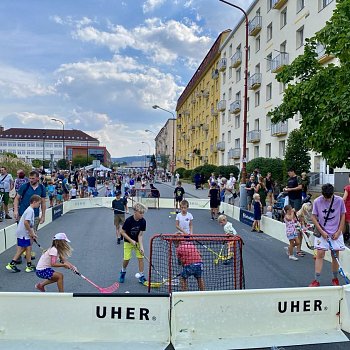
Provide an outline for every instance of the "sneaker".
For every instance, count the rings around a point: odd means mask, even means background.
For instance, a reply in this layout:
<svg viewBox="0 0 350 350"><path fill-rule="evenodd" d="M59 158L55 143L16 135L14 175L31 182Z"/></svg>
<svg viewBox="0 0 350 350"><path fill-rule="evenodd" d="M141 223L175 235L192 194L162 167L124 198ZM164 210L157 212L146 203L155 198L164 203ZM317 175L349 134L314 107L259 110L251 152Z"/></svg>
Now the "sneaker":
<svg viewBox="0 0 350 350"><path fill-rule="evenodd" d="M144 275L143 275L139 277L139 283L144 284L145 284L146 281L147 283L146 277L145 279Z"/></svg>
<svg viewBox="0 0 350 350"><path fill-rule="evenodd" d="M265 233L261 230L257 231L260 233Z"/></svg>
<svg viewBox="0 0 350 350"><path fill-rule="evenodd" d="M317 280L313 280L309 285L309 287L319 287L320 285L320 284Z"/></svg>
<svg viewBox="0 0 350 350"><path fill-rule="evenodd" d="M125 281L125 279L126 271L122 272L124 271L120 271L120 275L119 280L120 283L124 283Z"/></svg>
<svg viewBox="0 0 350 350"><path fill-rule="evenodd" d="M6 269L10 271L16 272L20 272L21 270L17 268L18 267L14 264L9 263L6 265Z"/></svg>
<svg viewBox="0 0 350 350"><path fill-rule="evenodd" d="M254 229L251 229L251 232L258 232Z"/></svg>
<svg viewBox="0 0 350 350"><path fill-rule="evenodd" d="M297 257L293 255L289 255L289 259L294 261L298 261L298 258Z"/></svg>
<svg viewBox="0 0 350 350"><path fill-rule="evenodd" d="M15 264L21 264L22 262L22 257L19 257L15 262Z"/></svg>
<svg viewBox="0 0 350 350"><path fill-rule="evenodd" d="M117 243L119 246L121 239L120 238L117 238Z"/></svg>
<svg viewBox="0 0 350 350"><path fill-rule="evenodd" d="M338 278L333 278L332 281L332 285L335 286L339 286L339 282Z"/></svg>
<svg viewBox="0 0 350 350"><path fill-rule="evenodd" d="M12 217L8 214L6 214L5 217L5 219L12 219Z"/></svg>
<svg viewBox="0 0 350 350"><path fill-rule="evenodd" d="M30 272L34 272L36 270L35 266L31 265L30 265L25 268L25 272L29 273Z"/></svg>
<svg viewBox="0 0 350 350"><path fill-rule="evenodd" d="M38 284L35 284L35 288L41 292L45 292L45 290L44 285L43 287L40 283L36 283Z"/></svg>

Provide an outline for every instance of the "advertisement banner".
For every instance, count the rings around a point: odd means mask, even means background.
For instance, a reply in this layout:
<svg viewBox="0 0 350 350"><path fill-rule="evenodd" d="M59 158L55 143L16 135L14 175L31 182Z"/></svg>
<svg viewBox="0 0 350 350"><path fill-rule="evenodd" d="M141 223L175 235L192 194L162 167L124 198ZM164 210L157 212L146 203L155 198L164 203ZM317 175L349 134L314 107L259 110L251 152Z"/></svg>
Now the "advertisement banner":
<svg viewBox="0 0 350 350"><path fill-rule="evenodd" d="M239 217L240 222L241 222L250 226L252 226L254 219L254 215L253 213L249 211L244 209L240 209L240 219Z"/></svg>
<svg viewBox="0 0 350 350"><path fill-rule="evenodd" d="M62 215L63 215L63 204L61 204L54 206L52 209L52 221L56 220L58 218Z"/></svg>

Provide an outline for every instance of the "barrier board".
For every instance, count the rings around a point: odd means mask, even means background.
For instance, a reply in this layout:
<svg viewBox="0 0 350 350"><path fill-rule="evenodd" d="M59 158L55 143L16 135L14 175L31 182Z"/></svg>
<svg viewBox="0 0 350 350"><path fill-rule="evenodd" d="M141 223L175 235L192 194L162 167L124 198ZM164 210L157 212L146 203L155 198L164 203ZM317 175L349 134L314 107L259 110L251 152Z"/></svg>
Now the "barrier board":
<svg viewBox="0 0 350 350"><path fill-rule="evenodd" d="M0 254L6 250L6 238L5 231L6 230L2 229L0 231Z"/></svg>
<svg viewBox="0 0 350 350"><path fill-rule="evenodd" d="M172 293L172 342L175 348L219 350L224 349L242 349L292 345L349 341L340 329L339 320L339 303L342 297L342 287L321 287L315 288L268 289L260 290L197 292L180 292Z"/></svg>

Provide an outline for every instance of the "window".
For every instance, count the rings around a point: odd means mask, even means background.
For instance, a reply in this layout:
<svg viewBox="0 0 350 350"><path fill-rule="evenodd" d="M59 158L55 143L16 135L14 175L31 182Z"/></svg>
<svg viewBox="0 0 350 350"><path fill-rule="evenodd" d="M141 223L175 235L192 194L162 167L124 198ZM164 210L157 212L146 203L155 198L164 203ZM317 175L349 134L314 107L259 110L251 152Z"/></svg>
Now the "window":
<svg viewBox="0 0 350 350"><path fill-rule="evenodd" d="M37 142L36 145L36 147L43 147L43 142Z"/></svg>
<svg viewBox="0 0 350 350"><path fill-rule="evenodd" d="M259 106L260 104L260 91L256 91L258 92L255 92L255 107Z"/></svg>
<svg viewBox="0 0 350 350"><path fill-rule="evenodd" d="M42 155L43 154L42 150L37 150L36 153L36 155Z"/></svg>
<svg viewBox="0 0 350 350"><path fill-rule="evenodd" d="M254 158L258 158L259 156L259 146L254 146Z"/></svg>
<svg viewBox="0 0 350 350"><path fill-rule="evenodd" d="M250 46L248 46L248 53L247 51L248 57L248 62L250 59Z"/></svg>
<svg viewBox="0 0 350 350"><path fill-rule="evenodd" d="M8 142L8 146L11 147L16 147L17 143L16 145L16 142Z"/></svg>
<svg viewBox="0 0 350 350"><path fill-rule="evenodd" d="M247 101L247 112L249 112L250 106L250 99L248 96Z"/></svg>
<svg viewBox="0 0 350 350"><path fill-rule="evenodd" d="M267 54L266 61L266 71L270 71L271 70L272 54L271 52L268 56Z"/></svg>
<svg viewBox="0 0 350 350"><path fill-rule="evenodd" d="M304 45L304 26L303 26L297 30L296 33L296 47L297 49Z"/></svg>
<svg viewBox="0 0 350 350"><path fill-rule="evenodd" d="M255 73L259 74L260 72L260 63L256 65L255 68Z"/></svg>
<svg viewBox="0 0 350 350"><path fill-rule="evenodd" d="M255 40L255 52L258 52L260 49L260 36L258 36Z"/></svg>
<svg viewBox="0 0 350 350"><path fill-rule="evenodd" d="M241 98L241 94L240 90L237 94L236 92L235 99L237 101L239 101Z"/></svg>
<svg viewBox="0 0 350 350"><path fill-rule="evenodd" d="M233 78L232 77L232 67L229 67L229 79Z"/></svg>
<svg viewBox="0 0 350 350"><path fill-rule="evenodd" d="M229 49L229 57L233 56L232 55L232 44L230 44Z"/></svg>
<svg viewBox="0 0 350 350"><path fill-rule="evenodd" d="M280 18L280 28L283 28L287 23L287 7L285 8L281 11Z"/></svg>
<svg viewBox="0 0 350 350"><path fill-rule="evenodd" d="M63 147L61 143L55 143L54 146L54 148L62 148Z"/></svg>
<svg viewBox="0 0 350 350"><path fill-rule="evenodd" d="M19 147L25 147L26 145L26 143L24 142L18 142L17 145Z"/></svg>
<svg viewBox="0 0 350 350"><path fill-rule="evenodd" d="M225 123L225 113L222 113L222 125L226 124Z"/></svg>
<svg viewBox="0 0 350 350"><path fill-rule="evenodd" d="M235 129L241 128L240 127L240 115L236 115L235 118Z"/></svg>
<svg viewBox="0 0 350 350"><path fill-rule="evenodd" d="M297 13L301 11L305 6L305 0L297 0Z"/></svg>
<svg viewBox="0 0 350 350"><path fill-rule="evenodd" d="M286 86L287 85L282 82L280 82L279 85L279 92L280 94L284 93Z"/></svg>
<svg viewBox="0 0 350 350"><path fill-rule="evenodd" d="M223 84L227 83L226 82L226 74L224 71L223 76Z"/></svg>
<svg viewBox="0 0 350 350"><path fill-rule="evenodd" d="M269 83L266 87L266 101L269 101L272 97L272 83Z"/></svg>
<svg viewBox="0 0 350 350"><path fill-rule="evenodd" d="M235 143L235 148L240 148L240 138L236 139L235 138L235 142L234 145Z"/></svg>
<svg viewBox="0 0 350 350"><path fill-rule="evenodd" d="M269 12L272 8L273 4L272 3L273 0L267 0L267 11Z"/></svg>
<svg viewBox="0 0 350 350"><path fill-rule="evenodd" d="M266 116L266 130L271 130L271 118L270 116Z"/></svg>
<svg viewBox="0 0 350 350"><path fill-rule="evenodd" d="M241 68L238 68L236 71L236 83L240 81L241 79Z"/></svg>
<svg viewBox="0 0 350 350"><path fill-rule="evenodd" d="M52 148L53 146L53 144L48 142L46 142L45 145L46 148Z"/></svg>
<svg viewBox="0 0 350 350"><path fill-rule="evenodd" d="M27 145L27 147L35 147L35 142L28 142Z"/></svg>
<svg viewBox="0 0 350 350"><path fill-rule="evenodd" d="M260 130L259 123L259 119L258 118L254 120L254 130Z"/></svg>
<svg viewBox="0 0 350 350"><path fill-rule="evenodd" d="M285 141L279 141L279 157L282 158L284 157L285 153Z"/></svg>
<svg viewBox="0 0 350 350"><path fill-rule="evenodd" d="M221 137L221 141L225 141L225 133L222 133Z"/></svg>
<svg viewBox="0 0 350 350"><path fill-rule="evenodd" d="M228 93L228 100L231 100L232 98L232 89L230 86Z"/></svg>
<svg viewBox="0 0 350 350"><path fill-rule="evenodd" d="M231 131L228 131L228 141L227 139L228 143L231 143Z"/></svg>
<svg viewBox="0 0 350 350"><path fill-rule="evenodd" d="M271 143L269 143L265 145L265 157L267 158L271 158Z"/></svg>
<svg viewBox="0 0 350 350"><path fill-rule="evenodd" d="M270 23L267 27L267 42L271 40L272 38L272 23Z"/></svg>
<svg viewBox="0 0 350 350"><path fill-rule="evenodd" d="M333 0L319 0L319 11L320 11L330 4Z"/></svg>

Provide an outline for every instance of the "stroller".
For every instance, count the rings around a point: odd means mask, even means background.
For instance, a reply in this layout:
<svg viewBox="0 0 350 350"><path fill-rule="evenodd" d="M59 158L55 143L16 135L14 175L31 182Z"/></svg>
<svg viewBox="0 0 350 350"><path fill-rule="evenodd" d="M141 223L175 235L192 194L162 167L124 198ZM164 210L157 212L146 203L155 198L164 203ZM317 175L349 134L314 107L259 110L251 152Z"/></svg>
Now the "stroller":
<svg viewBox="0 0 350 350"><path fill-rule="evenodd" d="M283 212L285 200L286 193L285 195L282 191L278 196L276 201L273 206L273 211L272 215L273 219L280 221L283 221Z"/></svg>

